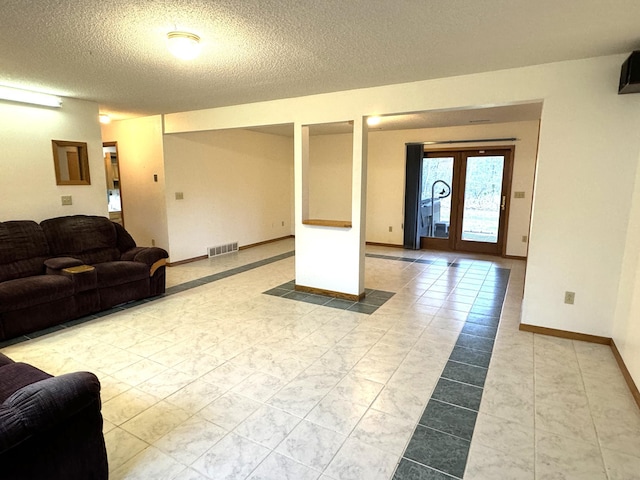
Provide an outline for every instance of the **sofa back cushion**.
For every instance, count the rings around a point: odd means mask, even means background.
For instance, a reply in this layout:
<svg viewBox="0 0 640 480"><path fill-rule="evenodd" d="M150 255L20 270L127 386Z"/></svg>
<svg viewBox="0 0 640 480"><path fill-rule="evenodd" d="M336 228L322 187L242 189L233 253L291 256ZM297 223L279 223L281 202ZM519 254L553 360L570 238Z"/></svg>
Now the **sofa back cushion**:
<svg viewBox="0 0 640 480"><path fill-rule="evenodd" d="M50 256L50 252L45 235L39 225L32 221L9 221L0 223L0 282L37 275L45 274L44 260Z"/></svg>
<svg viewBox="0 0 640 480"><path fill-rule="evenodd" d="M117 238L115 226L107 217L76 215L72 216L60 217L45 220L40 224L47 239L51 253L55 256L65 256L77 258L90 265L100 263L119 260L120 252L117 247Z"/></svg>

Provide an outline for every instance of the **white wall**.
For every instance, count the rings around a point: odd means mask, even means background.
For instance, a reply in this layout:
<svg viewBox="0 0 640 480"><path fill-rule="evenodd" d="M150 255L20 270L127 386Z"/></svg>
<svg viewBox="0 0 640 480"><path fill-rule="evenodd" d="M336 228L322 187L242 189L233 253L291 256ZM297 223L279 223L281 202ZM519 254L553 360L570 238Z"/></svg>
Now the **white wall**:
<svg viewBox="0 0 640 480"><path fill-rule="evenodd" d="M512 191L525 191L525 199L515 199L511 195L506 248L506 255L526 257L528 244L522 242L522 236L529 236L530 217L538 138L538 121L530 121L501 124L481 125L390 131L369 131L369 144L367 222L367 241L399 245L403 244L405 170L405 144L412 142L438 141L491 138L518 138L517 142L495 142L476 144L448 144L444 146L429 146L429 150L458 148L462 149L485 148L501 145L515 145ZM393 232L388 232L391 225Z"/></svg>
<svg viewBox="0 0 640 480"><path fill-rule="evenodd" d="M637 321L640 317L640 168L636 174L634 193L631 206L631 213L629 219L629 226L626 237L626 245L617 306L614 320L612 337L623 358L628 369L635 381L636 385L640 387L640 321Z"/></svg>
<svg viewBox="0 0 640 480"><path fill-rule="evenodd" d="M351 220L352 167L353 133L347 134L325 135L311 135L309 139L309 217L313 219L338 220Z"/></svg>
<svg viewBox="0 0 640 480"><path fill-rule="evenodd" d="M167 227L165 192L165 180L162 135L162 119L160 115L126 120L116 121L102 127L102 138L104 142L117 141L124 226L139 246L150 246L153 240L158 247L169 249L169 239ZM154 182L154 174L158 175L158 181Z"/></svg>
<svg viewBox="0 0 640 480"><path fill-rule="evenodd" d="M65 98L61 108L45 108L0 102L0 143L3 147L2 172L0 176L0 221L26 219L38 221L53 217L76 214L107 215L107 203L106 184L97 103ZM52 140L87 142L91 185L57 186L53 159ZM71 194L73 202L71 206L61 206L61 197Z"/></svg>
<svg viewBox="0 0 640 480"><path fill-rule="evenodd" d="M170 257L172 262L198 257L207 254L207 247L238 241L240 246L251 244L292 234L293 144L292 138L242 130L189 133L164 136L164 157L165 161L167 216L170 245ZM183 192L184 200L175 200L175 192Z"/></svg>
<svg viewBox="0 0 640 480"><path fill-rule="evenodd" d="M544 101L540 131L538 158L522 321L529 324L597 335L611 336L624 255L631 200L640 150L640 95L616 95L620 68L627 55L618 55L418 82L167 115L165 125L167 133L297 122L305 125L343 121L369 115L500 105L536 101ZM563 305L564 290L576 291L575 306Z"/></svg>

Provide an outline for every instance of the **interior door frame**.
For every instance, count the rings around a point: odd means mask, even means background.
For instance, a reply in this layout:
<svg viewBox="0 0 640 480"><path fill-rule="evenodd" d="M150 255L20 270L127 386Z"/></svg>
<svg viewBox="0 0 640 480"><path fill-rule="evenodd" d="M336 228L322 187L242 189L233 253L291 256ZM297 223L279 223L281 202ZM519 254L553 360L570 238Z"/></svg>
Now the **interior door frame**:
<svg viewBox="0 0 640 480"><path fill-rule="evenodd" d="M425 158L452 155L454 159L452 190L452 195L456 196L456 205L452 205L452 213L450 221L449 238L445 239L424 237L420 237L420 248L477 253L506 256L506 249L513 170L513 162L515 151L515 145L507 145L505 146L492 146L485 148L447 148L426 150L423 155L423 162ZM464 208L464 185L466 173L466 161L461 157L478 156L490 156L499 155L504 156L502 187L502 193L504 197L504 210L500 211L498 234L498 242L494 244L486 242L461 241L462 225L462 219Z"/></svg>
<svg viewBox="0 0 640 480"><path fill-rule="evenodd" d="M102 144L103 148L108 147L115 147L116 162L117 162L119 173L119 177L118 181L120 193L121 203L121 219L123 228L125 224L124 213L123 191L122 186L122 176L120 166L120 161L118 147L118 141L109 141ZM107 189L109 187L107 184ZM106 164L105 167L106 170Z"/></svg>

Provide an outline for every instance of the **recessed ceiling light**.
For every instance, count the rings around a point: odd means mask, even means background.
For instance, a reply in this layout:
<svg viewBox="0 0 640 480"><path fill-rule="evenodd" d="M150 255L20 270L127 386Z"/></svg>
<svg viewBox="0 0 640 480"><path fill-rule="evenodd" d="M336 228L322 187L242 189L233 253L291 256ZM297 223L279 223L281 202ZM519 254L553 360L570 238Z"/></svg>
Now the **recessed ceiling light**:
<svg viewBox="0 0 640 480"><path fill-rule="evenodd" d="M9 87L4 86L0 86L0 99L16 102L33 104L42 106L55 107L61 107L62 99L54 95L47 94Z"/></svg>
<svg viewBox="0 0 640 480"><path fill-rule="evenodd" d="M104 124L108 124L111 123L111 119L109 115L105 114L101 114L100 113L99 118L100 123Z"/></svg>
<svg viewBox="0 0 640 480"><path fill-rule="evenodd" d="M372 116L367 118L367 124L370 126L374 126L380 124L381 120L381 117L377 116Z"/></svg>
<svg viewBox="0 0 640 480"><path fill-rule="evenodd" d="M170 52L176 57L183 60L190 60L196 58L200 52L200 38L198 35L188 32L172 31L167 34L167 45Z"/></svg>

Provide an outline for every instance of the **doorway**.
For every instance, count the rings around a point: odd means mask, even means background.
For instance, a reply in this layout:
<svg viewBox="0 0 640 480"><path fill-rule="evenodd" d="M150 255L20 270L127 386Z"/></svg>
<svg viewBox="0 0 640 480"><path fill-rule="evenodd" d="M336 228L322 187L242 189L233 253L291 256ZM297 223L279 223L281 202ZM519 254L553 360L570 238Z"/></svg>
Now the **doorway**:
<svg viewBox="0 0 640 480"><path fill-rule="evenodd" d="M103 145L103 151L105 166L107 189L107 196L108 212L110 220L124 226L124 217L122 205L122 194L117 146L117 142L105 142Z"/></svg>
<svg viewBox="0 0 640 480"><path fill-rule="evenodd" d="M470 252L502 255L504 251L508 213L508 202L512 170L513 147L506 148L479 150L431 151L424 152L421 167L418 225L420 248Z"/></svg>

